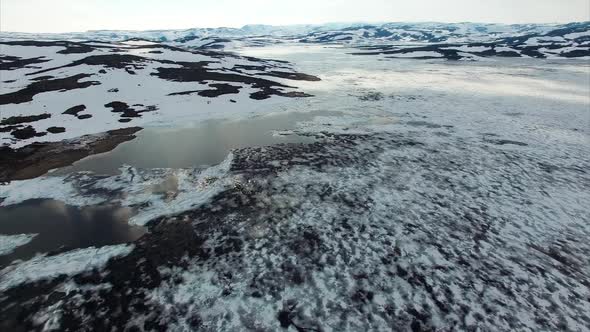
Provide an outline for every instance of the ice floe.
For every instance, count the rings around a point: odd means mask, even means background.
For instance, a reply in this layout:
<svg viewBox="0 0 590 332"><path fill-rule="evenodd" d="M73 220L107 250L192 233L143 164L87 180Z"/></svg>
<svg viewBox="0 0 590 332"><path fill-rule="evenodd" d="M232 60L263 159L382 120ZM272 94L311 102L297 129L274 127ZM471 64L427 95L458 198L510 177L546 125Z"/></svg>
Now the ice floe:
<svg viewBox="0 0 590 332"><path fill-rule="evenodd" d="M5 290L26 282L33 282L45 279L52 278L62 275L73 275L88 270L101 268L107 263L109 259L126 255L133 249L133 245L116 245L97 248L88 248L75 250L52 256L39 256L24 262L14 263L0 271L0 290Z"/></svg>
<svg viewBox="0 0 590 332"><path fill-rule="evenodd" d="M29 234L7 235L0 235L0 255L5 255L11 253L15 249L21 246L25 245L34 239L37 234Z"/></svg>

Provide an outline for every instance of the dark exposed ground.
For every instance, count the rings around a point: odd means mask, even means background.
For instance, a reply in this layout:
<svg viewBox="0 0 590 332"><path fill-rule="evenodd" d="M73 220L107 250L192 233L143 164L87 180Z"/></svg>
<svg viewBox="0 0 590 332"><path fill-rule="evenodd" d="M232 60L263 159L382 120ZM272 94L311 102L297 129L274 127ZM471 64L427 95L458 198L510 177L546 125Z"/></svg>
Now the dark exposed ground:
<svg viewBox="0 0 590 332"><path fill-rule="evenodd" d="M261 211L256 207L259 203L251 193L263 190L263 184L246 180L260 177L274 177L277 173L299 165L306 165L318 170L329 165L347 166L375 152L364 151L348 154L343 151L353 152L355 136L342 135L328 148L322 143L307 145L281 145L270 148L269 154L260 153L266 149L255 148L236 151L236 158L231 167L233 172L244 173L246 186L239 184L215 197L212 204L173 217L154 220L148 226L151 231L135 243L135 248L130 255L109 262L106 270L111 271L103 276L98 271L81 274L73 278L78 284L95 285L111 283L113 287L97 293L91 291L64 293L55 289L66 279L60 278L51 281L25 285L6 291L4 300L0 302L0 320L4 329L15 331L28 331L37 329L32 319L37 310L59 302L64 304L64 312L61 328L68 330L85 330L92 331L110 329L114 327L165 331L170 323L164 308L149 303L146 293L171 280L159 271L165 266L171 267L186 266L183 261L196 259L203 266L215 261L228 258L237 262L245 239L234 229L236 225L224 221L231 214L237 212L245 218L256 217ZM301 243L292 249L305 256L312 250L319 249L320 239L309 231L305 231ZM288 265L284 282L304 283L304 276L298 267ZM197 311L182 319L192 328L197 329L206 327ZM228 237L213 248L204 245L208 238L221 231ZM266 292L273 292L274 287L268 289L253 282L251 292L248 296L263 297ZM293 310L288 319L277 311L277 321L289 325L297 324L297 312ZM139 326L128 326L128 322L137 315L147 315L146 321ZM300 159L306 155L317 155L311 159ZM336 146L346 149L340 151L332 150ZM285 217L288 211L283 211L278 218ZM231 296L231 288L227 288L226 296ZM99 313L88 318L87 312ZM414 142L404 142L400 144L418 144ZM226 276L231 281L231 273ZM180 307L173 310L186 310Z"/></svg>
<svg viewBox="0 0 590 332"><path fill-rule="evenodd" d="M11 131L11 135L16 139L27 139L35 137L42 137L46 135L48 133L44 132L37 132L31 125L24 127L16 127ZM8 126L12 128L15 126Z"/></svg>
<svg viewBox="0 0 590 332"><path fill-rule="evenodd" d="M300 92L284 92L282 88L289 88L289 86L269 80L259 78L242 74L213 71L206 69L207 63L203 62L194 63L180 62L181 68L171 68L163 67L157 68L157 73L151 74L162 79L178 82L195 82L212 81L241 83L250 85L260 91L249 94L251 99L261 100L269 98L273 95L288 97L308 97L312 95ZM199 95L209 97L231 93L236 93L235 87L228 84L218 84L214 90L209 90L199 91ZM320 78L310 75L285 72L274 72L264 74L287 79L316 81ZM192 91L185 91L171 94L185 94L192 93Z"/></svg>
<svg viewBox="0 0 590 332"><path fill-rule="evenodd" d="M6 118L1 120L0 123L1 126L16 125L33 122L41 120L50 118L52 114L44 113L43 114L26 116L17 116Z"/></svg>
<svg viewBox="0 0 590 332"><path fill-rule="evenodd" d="M135 133L142 129L137 127L110 131L102 135L93 135L82 137L77 139L48 143L36 143L14 150L8 147L0 147L0 182L8 182L12 180L19 180L33 178L44 174L48 171L55 168L66 166L89 155L106 152L111 150L121 143L133 139Z"/></svg>
<svg viewBox="0 0 590 332"><path fill-rule="evenodd" d="M398 134L323 134L321 142L235 150L229 171L234 183L199 208L150 221L149 233L136 242L132 254L111 260L103 272L95 271L20 286L7 290L0 302L0 316L4 329L17 331L40 330L46 308L59 317L60 329L92 331L116 328L132 330L177 330L288 329L303 331L344 330L405 330L418 331L459 330L525 330L532 327L542 330L571 330L590 325L587 314L589 278L585 254L590 248L581 241L584 232L567 223L547 224L539 219L532 229L528 222L537 219L517 210L509 217L503 209L528 203L530 211L537 211L550 201L534 201L537 186L553 185L553 190L571 190L558 184L576 172L568 160L554 160L550 169L529 151L498 148L496 144L478 143L479 153L464 154L459 147L423 142L419 137L408 138ZM472 187L482 167L495 174L487 186ZM83 190L93 190L92 179L80 179ZM77 286L65 292L62 284L67 281ZM521 168L504 168L517 160ZM456 194L452 197L440 194L449 190ZM586 172L580 174L586 184L589 180ZM495 158L495 163L487 165L486 158ZM520 232L529 234L523 241ZM121 195L116 190L107 195Z"/></svg>
<svg viewBox="0 0 590 332"><path fill-rule="evenodd" d="M141 113L156 111L158 109L156 106L152 105L146 107L140 104L130 107L127 103L118 101L114 101L104 105L106 108L111 108L111 112L120 113L121 118L130 118L141 117ZM138 110L137 107L143 108Z"/></svg>
<svg viewBox="0 0 590 332"><path fill-rule="evenodd" d="M80 82L80 80L91 77L93 74L77 74L70 77L58 79L50 79L33 82L23 89L18 91L0 95L0 105L14 104L18 104L32 101L34 96L41 93L56 91L61 91L77 89L81 89L100 84L98 81L88 81Z"/></svg>
<svg viewBox="0 0 590 332"><path fill-rule="evenodd" d="M210 88L211 87L215 89L201 90L197 90L178 92L169 94L170 96L177 95L188 95L196 93L200 96L213 98L221 95L230 94L238 94L241 87L223 83L219 83L217 84L209 84Z"/></svg>
<svg viewBox="0 0 590 332"><path fill-rule="evenodd" d="M66 114L71 115L78 116L78 112L79 113L85 110L86 110L86 106L84 105L78 105L70 108L63 112L62 114Z"/></svg>
<svg viewBox="0 0 590 332"><path fill-rule="evenodd" d="M0 70L9 70L26 67L32 64L42 63L50 60L48 59L43 59L43 57L38 57L26 59L21 58L12 56L0 56Z"/></svg>
<svg viewBox="0 0 590 332"><path fill-rule="evenodd" d="M556 50L565 47L561 44L543 45L537 45L533 46L529 45L505 42L486 43L445 44L433 44L424 46L410 47L401 47L392 45L374 46L359 47L363 52L353 52L352 55L384 55L393 57L400 55L412 54L414 52L433 52L440 55L440 57L434 56L404 56L405 58L420 59L436 59L459 60L466 58L467 55L482 57L521 57L526 56L536 58L547 58L546 54L542 53L541 50ZM569 58L590 56L590 45L585 49L583 49L559 53L559 56ZM462 47L487 47L489 50L481 51L462 51L458 49ZM503 50L497 51L495 47L510 47L515 51L509 51Z"/></svg>
<svg viewBox="0 0 590 332"><path fill-rule="evenodd" d="M61 133L65 132L65 128L63 127L59 127L53 126L55 127L51 127L47 128L47 132L55 134L57 133Z"/></svg>
<svg viewBox="0 0 590 332"><path fill-rule="evenodd" d="M221 72L206 68L210 62L177 62L184 67L178 68L171 68L163 67L157 68L157 72L151 75L167 80L179 82L200 82L207 81L230 82L247 84L261 90L252 94L252 99L265 99L273 95L278 95L288 97L294 96L301 97L309 95L303 93L293 94L283 92L281 88L290 87L280 83L247 75ZM62 90L62 91L89 87L101 83L97 81L78 82L80 79L91 77L93 74L78 74L71 77L60 79L51 79L39 80L31 84L24 89L0 96L0 105L11 104L17 104L31 101L36 94L47 92ZM45 69L31 74L39 74L65 68L83 65L100 66L113 69L125 69L130 74L135 74L127 68L142 69L145 62L154 61L139 56L118 54L91 56L75 61L70 64L59 67ZM277 71L273 71L265 74L266 75L295 80L305 80L318 81L317 77L310 75ZM234 93L234 89L226 89L232 85L226 84L222 85L211 85L217 89L207 92L203 91L201 95L211 97L228 93ZM168 63L175 62L159 60L155 62ZM182 91L174 94L183 94Z"/></svg>
<svg viewBox="0 0 590 332"><path fill-rule="evenodd" d="M53 47L57 46L64 47L64 49L57 52L60 54L72 54L87 53L92 52L95 48L108 48L108 46L89 46L82 43L66 41L47 41L25 40L20 40L18 41L1 41L0 45L11 45L24 46L47 47Z"/></svg>

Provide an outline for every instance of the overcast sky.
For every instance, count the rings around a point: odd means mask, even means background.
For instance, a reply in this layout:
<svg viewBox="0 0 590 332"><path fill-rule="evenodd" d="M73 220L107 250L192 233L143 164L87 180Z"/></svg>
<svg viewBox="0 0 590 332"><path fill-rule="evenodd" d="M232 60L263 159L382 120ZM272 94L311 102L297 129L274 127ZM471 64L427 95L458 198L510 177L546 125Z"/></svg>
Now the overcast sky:
<svg viewBox="0 0 590 332"><path fill-rule="evenodd" d="M26 32L69 32L102 29L140 30L155 29L177 29L197 27L240 27L246 24L266 24L277 25L300 24L313 24L331 22L391 22L402 21L409 22L428 21L451 22L534 23L554 23L590 20L590 0L438 0L270 0L158 0L0 0L0 30Z"/></svg>

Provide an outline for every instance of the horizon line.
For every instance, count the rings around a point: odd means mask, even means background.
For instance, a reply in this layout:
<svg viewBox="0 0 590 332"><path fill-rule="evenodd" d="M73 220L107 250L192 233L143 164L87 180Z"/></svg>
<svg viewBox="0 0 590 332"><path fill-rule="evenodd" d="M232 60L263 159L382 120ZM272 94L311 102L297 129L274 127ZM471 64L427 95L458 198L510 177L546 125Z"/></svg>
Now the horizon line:
<svg viewBox="0 0 590 332"><path fill-rule="evenodd" d="M303 23L280 25L257 23L251 23L243 25L240 27L222 26L212 27L199 27L197 26L185 28L160 28L140 30L130 29L113 29L109 28L101 29L91 29L84 31L43 32L6 31L0 28L0 34L18 33L23 34L67 34L84 33L104 31L116 31L139 32L168 31L177 31L197 29L231 29L240 30L250 26L285 27L310 26L322 26L334 24L351 25L360 25L364 24L371 25L398 24L472 24L495 25L503 25L507 26L522 25L564 25L578 23L590 23L590 21L545 22L533 22L511 23L489 22L464 21L458 22L432 21L335 21L320 23Z"/></svg>

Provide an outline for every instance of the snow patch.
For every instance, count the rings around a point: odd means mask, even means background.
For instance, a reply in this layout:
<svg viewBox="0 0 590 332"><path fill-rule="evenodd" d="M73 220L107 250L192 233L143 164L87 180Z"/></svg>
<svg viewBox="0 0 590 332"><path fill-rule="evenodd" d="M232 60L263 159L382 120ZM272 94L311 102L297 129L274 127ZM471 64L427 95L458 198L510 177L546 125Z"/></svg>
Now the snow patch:
<svg viewBox="0 0 590 332"><path fill-rule="evenodd" d="M25 245L34 239L38 234L30 234L8 235L0 235L0 255L6 255L11 253L17 248L21 246Z"/></svg>
<svg viewBox="0 0 590 332"><path fill-rule="evenodd" d="M69 176L46 176L28 180L14 181L2 187L3 191L0 195L4 200L0 206L13 205L31 199L53 199L61 201L68 205L79 206L100 204L104 202L117 203L123 206L135 207L137 213L129 220L130 224L142 225L155 218L180 212L196 207L206 202L226 187L233 185L233 180L227 176L233 157L231 153L220 164L203 169L159 169L145 170L126 166L122 167L120 175L107 177L95 175L89 172L76 173Z"/></svg>
<svg viewBox="0 0 590 332"><path fill-rule="evenodd" d="M134 245L116 245L97 248L93 247L75 250L54 256L37 256L27 261L19 263L14 263L0 271L0 290L3 291L27 282L34 282L42 280L54 278L61 275L73 275L85 271L93 269L100 269L104 267L110 258L128 255L133 249Z"/></svg>

